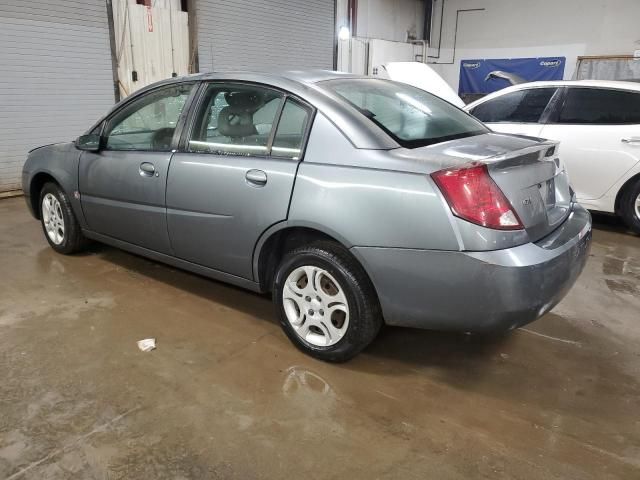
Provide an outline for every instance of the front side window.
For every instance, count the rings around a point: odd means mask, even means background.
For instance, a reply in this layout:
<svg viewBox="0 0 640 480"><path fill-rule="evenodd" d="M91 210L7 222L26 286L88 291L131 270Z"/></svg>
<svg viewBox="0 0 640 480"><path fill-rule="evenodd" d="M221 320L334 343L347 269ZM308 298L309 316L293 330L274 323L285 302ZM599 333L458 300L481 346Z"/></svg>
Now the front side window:
<svg viewBox="0 0 640 480"><path fill-rule="evenodd" d="M144 95L132 102L114 116L110 121L104 133L106 140L106 149L113 150L160 151L171 151L172 138L179 119L187 99L193 86L192 84L181 84L155 90Z"/></svg>
<svg viewBox="0 0 640 480"><path fill-rule="evenodd" d="M487 101L474 108L470 113L483 122L490 123L537 123L540 119L544 111L556 90L555 86L550 88L535 88L511 92Z"/></svg>
<svg viewBox="0 0 640 480"><path fill-rule="evenodd" d="M244 155L267 155L270 135L284 96L277 91L257 86L224 84L213 83L208 85L198 111L187 149L191 152Z"/></svg>
<svg viewBox="0 0 640 480"><path fill-rule="evenodd" d="M489 130L477 120L451 104L427 92L405 84L376 79L340 79L324 81L322 85L328 90L337 94L353 106L363 115L380 127L399 144L407 148L413 148L469 136L487 133Z"/></svg>
<svg viewBox="0 0 640 480"><path fill-rule="evenodd" d="M557 121L558 123L579 124L640 124L640 92L590 88L582 88L572 87L568 91Z"/></svg>

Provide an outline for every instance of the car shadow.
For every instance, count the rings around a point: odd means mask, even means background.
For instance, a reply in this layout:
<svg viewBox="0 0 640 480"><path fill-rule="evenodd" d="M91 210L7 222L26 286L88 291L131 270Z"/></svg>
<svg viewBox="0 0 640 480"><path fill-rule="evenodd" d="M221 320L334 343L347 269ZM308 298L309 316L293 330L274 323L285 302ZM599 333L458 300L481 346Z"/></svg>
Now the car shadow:
<svg viewBox="0 0 640 480"><path fill-rule="evenodd" d="M412 366L416 368L423 366L438 367L459 372L466 372L472 376L473 366L500 355L512 339L511 332L499 332L488 334L469 334L385 326L374 342L365 350L364 354L376 358L378 364L388 363L390 374L394 374L394 364L398 362L406 366ZM368 370L370 367L361 362L357 362L352 366L359 370ZM372 366L377 373L381 373L381 365Z"/></svg>
<svg viewBox="0 0 640 480"><path fill-rule="evenodd" d="M47 271L61 263L69 263L81 259L85 260L89 257L96 256L133 276L143 276L149 279L183 291L209 301L217 303L234 310L277 324L277 317L269 295L256 293L177 268L113 247L96 242L91 242L84 251L68 257L59 255L48 247L41 250L38 254L38 266L43 271Z"/></svg>
<svg viewBox="0 0 640 480"><path fill-rule="evenodd" d="M93 242L83 252L70 257L60 256L47 247L38 253L39 268L44 272L53 268L60 269L59 265L97 255L103 260L135 276L142 276L226 307L269 322L278 325L277 313L268 294L259 294L231 285L163 264L104 244ZM406 363L428 364L432 365L461 363L465 358L470 359L494 354L509 335L472 335L393 327L384 327L372 345L365 350L365 354L380 358L390 358Z"/></svg>
<svg viewBox="0 0 640 480"><path fill-rule="evenodd" d="M598 230L618 233L636 236L636 234L629 230L621 218L611 214L595 212L591 212L593 223L593 227Z"/></svg>
<svg viewBox="0 0 640 480"><path fill-rule="evenodd" d="M363 370L383 374L389 369L389 374L397 375L398 362L405 366L418 368L422 366L441 367L443 371L456 371L463 377L472 376L478 365L496 360L508 348L514 337L513 332L507 332L482 335L433 331L385 326L370 346L355 360L346 364L348 369ZM142 276L209 301L265 321L278 325L277 313L268 294L259 294L170 266L103 244L92 242L84 252L70 257L60 256L48 247L38 253L38 265L41 270L59 269L61 264L70 267L74 260L85 261L88 257L96 256L133 276ZM613 229L621 226L613 222Z"/></svg>

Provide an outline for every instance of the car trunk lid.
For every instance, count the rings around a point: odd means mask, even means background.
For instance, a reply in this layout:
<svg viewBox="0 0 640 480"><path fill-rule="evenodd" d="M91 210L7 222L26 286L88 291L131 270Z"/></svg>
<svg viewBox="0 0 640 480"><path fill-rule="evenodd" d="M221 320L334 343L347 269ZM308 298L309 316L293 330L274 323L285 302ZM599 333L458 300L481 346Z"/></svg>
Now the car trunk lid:
<svg viewBox="0 0 640 480"><path fill-rule="evenodd" d="M536 241L550 233L564 221L570 212L571 202L571 193L568 177L557 153L558 147L546 145L544 148L527 152L515 152L500 159L486 159L489 173L510 202L524 225L531 240Z"/></svg>
<svg viewBox="0 0 640 480"><path fill-rule="evenodd" d="M529 137L506 135L491 133L442 143L415 150L410 154L430 159L436 170L460 167L473 162L485 164L491 177L512 205L528 234L531 241L536 241L550 233L564 221L570 212L571 204L571 192L565 168L559 156L558 143Z"/></svg>

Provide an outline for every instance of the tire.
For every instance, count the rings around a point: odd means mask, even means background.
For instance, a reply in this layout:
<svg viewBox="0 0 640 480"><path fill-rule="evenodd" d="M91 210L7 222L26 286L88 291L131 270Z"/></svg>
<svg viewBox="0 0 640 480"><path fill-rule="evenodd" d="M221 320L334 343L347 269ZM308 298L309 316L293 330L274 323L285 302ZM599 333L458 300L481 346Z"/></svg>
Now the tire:
<svg viewBox="0 0 640 480"><path fill-rule="evenodd" d="M636 234L640 234L640 178L633 183L626 187L621 199L620 206L620 211L622 218L628 227Z"/></svg>
<svg viewBox="0 0 640 480"><path fill-rule="evenodd" d="M275 274L273 288L273 299L278 311L280 323L285 333L298 349L315 358L330 362L344 362L352 358L373 341L380 329L383 322L378 300L372 283L359 263L345 248L332 242L320 241L290 251L283 258Z"/></svg>
<svg viewBox="0 0 640 480"><path fill-rule="evenodd" d="M49 182L44 185L40 193L39 203L41 224L45 237L52 248L57 252L63 254L70 254L75 253L83 249L86 244L86 240L82 234L80 226L74 214L68 197L64 191L55 183Z"/></svg>

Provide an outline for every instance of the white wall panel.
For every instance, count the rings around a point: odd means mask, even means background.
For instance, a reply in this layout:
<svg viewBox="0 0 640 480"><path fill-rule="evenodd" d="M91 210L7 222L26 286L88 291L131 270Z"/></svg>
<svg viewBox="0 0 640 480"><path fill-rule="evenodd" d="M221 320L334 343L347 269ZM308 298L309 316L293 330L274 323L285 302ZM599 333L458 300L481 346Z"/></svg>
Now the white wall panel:
<svg viewBox="0 0 640 480"><path fill-rule="evenodd" d="M416 52L422 53L422 46L415 45L408 43L375 39L369 40L369 52L368 69L367 74L372 75L378 75L377 71L383 65L388 62L409 62L416 61Z"/></svg>
<svg viewBox="0 0 640 480"><path fill-rule="evenodd" d="M112 0L113 8L120 94L122 98L147 85L171 77L174 72L180 77L189 73L189 51L188 14L179 10L179 1L166 0L153 2L153 7L138 6L134 0ZM134 69L138 74L137 80L133 82L132 75Z"/></svg>
<svg viewBox="0 0 640 480"><path fill-rule="evenodd" d="M334 30L335 15L334 0L308 0L297 2L285 0L198 0L197 5L199 60L200 71L245 70L312 68L332 69L335 45Z"/></svg>
<svg viewBox="0 0 640 480"><path fill-rule="evenodd" d="M405 42L408 36L414 38L422 38L424 21L424 0L359 0L357 10L357 36L363 38L373 38L392 41Z"/></svg>
<svg viewBox="0 0 640 480"><path fill-rule="evenodd" d="M104 0L35 0L27 2L19 0L1 0L0 8L0 192L20 188L21 170L28 150L40 145L73 139L82 133L114 103L114 95L106 4Z"/></svg>
<svg viewBox="0 0 640 480"><path fill-rule="evenodd" d="M431 66L457 91L459 81L460 60L484 58L511 58L557 56L566 56L565 79L573 79L578 55L615 55L632 54L640 43L640 1L636 0L541 0L519 1L489 0L435 0L434 6L433 37L429 54L440 58L430 58ZM484 8L484 11L459 12L458 10L475 9ZM443 14L443 30L440 36L441 10ZM456 33L456 16L458 16L458 28ZM440 50L437 44L441 36Z"/></svg>

